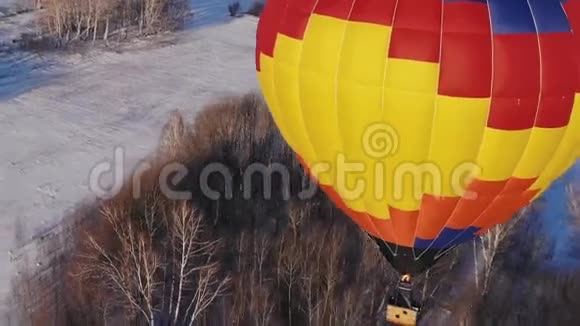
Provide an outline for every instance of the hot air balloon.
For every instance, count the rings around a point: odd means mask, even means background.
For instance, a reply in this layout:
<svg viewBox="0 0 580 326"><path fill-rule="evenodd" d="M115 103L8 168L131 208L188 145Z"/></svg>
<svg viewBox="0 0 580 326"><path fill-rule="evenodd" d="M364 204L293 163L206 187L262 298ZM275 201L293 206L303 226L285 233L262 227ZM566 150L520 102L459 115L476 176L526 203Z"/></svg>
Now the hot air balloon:
<svg viewBox="0 0 580 326"><path fill-rule="evenodd" d="M258 24L256 51L257 74L263 94L278 128L305 168L337 206L376 240L387 259L404 276L419 274L428 268L449 249L483 234L495 225L506 223L521 209L540 196L553 182L575 163L580 153L580 31L580 0L268 0Z"/></svg>

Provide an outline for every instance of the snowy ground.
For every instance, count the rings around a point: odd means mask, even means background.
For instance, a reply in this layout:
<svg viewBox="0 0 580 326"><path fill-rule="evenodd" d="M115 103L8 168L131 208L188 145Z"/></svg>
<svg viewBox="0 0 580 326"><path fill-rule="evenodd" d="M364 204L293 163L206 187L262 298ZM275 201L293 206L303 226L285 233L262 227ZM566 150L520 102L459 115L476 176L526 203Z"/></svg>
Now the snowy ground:
<svg viewBox="0 0 580 326"><path fill-rule="evenodd" d="M0 18L13 15L21 12L26 10L34 8L34 0L0 0Z"/></svg>
<svg viewBox="0 0 580 326"><path fill-rule="evenodd" d="M239 2L241 6L241 11L247 11L256 0L191 0L194 17L191 26L195 27L197 26L214 24L226 21L230 19L227 9L229 4L235 2ZM264 0L257 0L262 1Z"/></svg>
<svg viewBox="0 0 580 326"><path fill-rule="evenodd" d="M4 17L0 16L0 49L5 50L13 45L13 40L18 40L23 33L34 33L37 29L34 19L36 15L36 12L27 12L21 14L8 16Z"/></svg>
<svg viewBox="0 0 580 326"><path fill-rule="evenodd" d="M255 17L244 17L216 26L192 29L178 34L178 42L173 45L119 53L107 52L88 55L67 55L61 58L6 54L0 56L0 258L6 268L0 268L0 296L5 296L14 267L10 262L10 250L29 244L33 236L54 225L79 203L93 197L89 188L89 176L92 168L104 160L113 163L115 148L123 148L125 167L130 169L153 148L170 111L180 109L191 116L210 99L225 93L238 93L258 88L254 70ZM227 15L226 0L222 8Z"/></svg>

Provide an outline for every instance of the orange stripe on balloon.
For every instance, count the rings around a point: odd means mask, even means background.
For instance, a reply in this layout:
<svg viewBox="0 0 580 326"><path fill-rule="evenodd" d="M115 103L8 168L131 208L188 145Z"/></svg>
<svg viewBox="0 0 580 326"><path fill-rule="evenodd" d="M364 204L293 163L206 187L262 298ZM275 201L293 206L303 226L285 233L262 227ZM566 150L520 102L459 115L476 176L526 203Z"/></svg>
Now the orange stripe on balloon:
<svg viewBox="0 0 580 326"><path fill-rule="evenodd" d="M466 194L459 202L455 210L446 225L446 227L456 229L464 229L473 226L481 228L488 228L503 221L507 221L521 208L529 203L537 191L527 190L538 178L525 179L511 178L509 180L491 182L487 181L475 180L468 188Z"/></svg>
<svg viewBox="0 0 580 326"><path fill-rule="evenodd" d="M477 2L445 2L443 20L443 30L441 52L441 67L438 94L456 97L489 97L491 92L492 51L491 46L491 31L487 6L483 3Z"/></svg>
<svg viewBox="0 0 580 326"><path fill-rule="evenodd" d="M395 229L391 219L383 219L375 217L369 214L366 214L373 224L372 230L376 230L380 235L378 238L383 240L387 242L397 244L398 242L397 232Z"/></svg>
<svg viewBox="0 0 580 326"><path fill-rule="evenodd" d="M419 214L419 211L406 211L400 210L389 206L389 211L390 213L392 226L396 234L396 244L403 246L410 247L414 247L415 237L415 231ZM374 223L377 223L376 219ZM379 225L381 225L379 221Z"/></svg>
<svg viewBox="0 0 580 326"><path fill-rule="evenodd" d="M469 199L464 198L460 200L455 209L453 213L450 217L445 226L452 229L465 229L472 225L475 219L492 203L496 196L478 196L477 198Z"/></svg>
<svg viewBox="0 0 580 326"><path fill-rule="evenodd" d="M537 179L538 178L522 179L514 177L510 178L502 192L506 193L523 192L527 190L534 184Z"/></svg>
<svg viewBox="0 0 580 326"><path fill-rule="evenodd" d="M514 194L510 195L500 195L494 198L488 207L486 207L482 214L481 211L476 221L471 224L482 229L488 229L494 225L495 225L494 221L499 218L499 214L506 215L511 217L510 213L516 210L520 206L519 196Z"/></svg>
<svg viewBox="0 0 580 326"><path fill-rule="evenodd" d="M442 0L400 0L397 5L396 14L393 24L393 29L391 43L389 53L390 58L406 59L436 63L439 62L440 44Z"/></svg>
<svg viewBox="0 0 580 326"><path fill-rule="evenodd" d="M460 199L459 197L438 197L426 194L423 197L417 225L415 237L423 239L435 239L439 234L445 225L448 219L454 210Z"/></svg>
<svg viewBox="0 0 580 326"><path fill-rule="evenodd" d="M489 181L483 180L475 179L470 182L466 189L466 191L463 197L466 198L470 198L480 196L494 196L500 193L504 188L508 180L494 181Z"/></svg>
<svg viewBox="0 0 580 326"><path fill-rule="evenodd" d="M528 179L510 178L509 180L503 181L486 181L476 180L469 186L465 195L459 202L455 210L447 222L445 226L449 228L458 229L464 229L473 226L482 227L487 226L491 215L505 213L508 219L519 209L530 202L525 200L515 200L514 205L510 206L506 204L506 195L510 198L520 198L535 181L536 183L537 178Z"/></svg>
<svg viewBox="0 0 580 326"><path fill-rule="evenodd" d="M485 209L502 190L507 183L507 180L503 181L486 181L475 179L469 184L463 197L459 201L455 209L446 223L446 227L457 229L465 229L471 225L474 221Z"/></svg>
<svg viewBox="0 0 580 326"><path fill-rule="evenodd" d="M399 239L399 230L395 229L392 219L383 219L377 218L371 215L368 215L374 226L374 229L381 235L378 238L393 244L397 244L401 245Z"/></svg>
<svg viewBox="0 0 580 326"><path fill-rule="evenodd" d="M538 190L531 190L523 193L509 194L505 194L499 195L485 211L481 215L476 222L476 227L480 227L482 229L477 234L483 234L495 225L504 223L511 219L521 208L529 204L533 197L537 194Z"/></svg>

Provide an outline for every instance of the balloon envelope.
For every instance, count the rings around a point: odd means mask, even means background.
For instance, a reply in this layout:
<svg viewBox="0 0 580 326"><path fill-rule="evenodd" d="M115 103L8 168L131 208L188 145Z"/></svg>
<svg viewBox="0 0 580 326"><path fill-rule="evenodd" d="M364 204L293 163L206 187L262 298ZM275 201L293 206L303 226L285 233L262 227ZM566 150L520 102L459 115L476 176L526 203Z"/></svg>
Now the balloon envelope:
<svg viewBox="0 0 580 326"><path fill-rule="evenodd" d="M485 232L495 225L507 222L513 215L536 198L575 162L580 151L580 32L580 1L536 0L268 0L258 25L256 55L256 67L263 94L281 133L328 196L368 233L380 240L382 249L397 269L412 272L428 267L441 252Z"/></svg>

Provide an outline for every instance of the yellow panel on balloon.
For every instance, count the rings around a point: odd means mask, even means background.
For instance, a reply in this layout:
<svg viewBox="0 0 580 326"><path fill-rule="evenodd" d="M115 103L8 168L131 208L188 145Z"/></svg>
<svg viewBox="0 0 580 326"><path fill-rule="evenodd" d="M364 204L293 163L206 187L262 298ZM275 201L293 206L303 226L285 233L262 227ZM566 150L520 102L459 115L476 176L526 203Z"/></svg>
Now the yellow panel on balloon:
<svg viewBox="0 0 580 326"><path fill-rule="evenodd" d="M276 60L276 64L283 64L291 66L297 69L299 65L301 60L302 50L302 41L287 36L283 34L278 34L276 41L274 53L274 57Z"/></svg>
<svg viewBox="0 0 580 326"><path fill-rule="evenodd" d="M337 19L332 17L313 14L311 17L303 39L303 48L300 65L300 69L327 74L332 74L336 77L339 62L341 59L341 50L348 21Z"/></svg>
<svg viewBox="0 0 580 326"><path fill-rule="evenodd" d="M327 164L331 171L318 175L319 181L324 185L335 185L336 181L335 163L339 153L343 152L338 128L337 97L337 76L341 49L347 22L339 19L317 15L312 15L304 37L300 67L299 84L300 107L313 149L316 154L317 164ZM362 210L364 207L352 207L350 208ZM344 190L335 188L339 194Z"/></svg>
<svg viewBox="0 0 580 326"><path fill-rule="evenodd" d="M544 128L534 127L527 145L522 157L514 173L514 176L521 179L530 179L538 177L550 160L561 142L566 130L566 127L558 128Z"/></svg>
<svg viewBox="0 0 580 326"><path fill-rule="evenodd" d="M374 86L382 86L384 82L385 71L384 69L387 58L392 31L391 27L374 24L355 22L348 22L340 51L339 80L354 81L367 85ZM370 109L359 107L359 111L365 111Z"/></svg>
<svg viewBox="0 0 580 326"><path fill-rule="evenodd" d="M437 92L439 73L439 65L435 63L404 59L389 58L387 62L386 81L385 87L388 89L394 89L410 91L435 96Z"/></svg>
<svg viewBox="0 0 580 326"><path fill-rule="evenodd" d="M544 191L548 188L551 183L555 179L561 175L574 163L573 156L579 145L580 131L580 94L576 93L575 96L571 119L555 152L550 158L550 161L542 171L539 177L530 189L540 189Z"/></svg>
<svg viewBox="0 0 580 326"><path fill-rule="evenodd" d="M376 157L366 152L363 145L365 134L369 127L382 120L382 103L386 56L389 47L391 32L390 27L367 23L349 22L346 29L342 45L337 84L338 89L337 108L339 127L346 163L345 169L339 169L338 173L343 176L349 189L360 188L361 193L348 199L348 206L363 207L365 211L378 218L388 218L388 213L384 195L380 193L384 187L384 177L374 172L378 161ZM360 170L357 173L351 170Z"/></svg>
<svg viewBox="0 0 580 326"><path fill-rule="evenodd" d="M299 72L298 67L300 60L302 49L302 42L284 35L279 35L277 39L275 51L274 76L275 92L278 102L279 109L276 113L280 119L292 127L285 130L285 134L287 134L292 141L291 145L295 151L299 153L304 161L309 165L316 161L316 156L304 122L305 118L301 109L301 104L299 88Z"/></svg>
<svg viewBox="0 0 580 326"><path fill-rule="evenodd" d="M389 128L387 137L397 145L394 151L383 160L386 165L386 175L385 192L387 196L387 203L392 207L406 211L411 211L419 209L425 185L432 184L429 174L432 167L427 162L430 139L438 81L439 65L437 64L409 60L388 58L386 72L386 87L384 93L384 100L383 123Z"/></svg>
<svg viewBox="0 0 580 326"><path fill-rule="evenodd" d="M503 181L513 176L513 174L528 142L532 129L512 131L514 130L500 130L486 127L479 153L477 160L477 165L481 172L478 178L485 181Z"/></svg>
<svg viewBox="0 0 580 326"><path fill-rule="evenodd" d="M433 121L430 152L428 161L434 163L437 168L433 171L441 180L439 187L432 186L432 195L441 196L460 196L458 184L475 165L478 152L486 126L490 103L490 98L465 98L444 96L440 95L437 99L435 115Z"/></svg>
<svg viewBox="0 0 580 326"><path fill-rule="evenodd" d="M261 70L257 74L261 87L264 98L269 108L274 120L286 141L288 142L291 147L295 148L296 142L292 139L292 135L287 132L288 128L287 126L289 122L284 121L281 111L278 104L274 82L274 59L262 53L260 54Z"/></svg>

